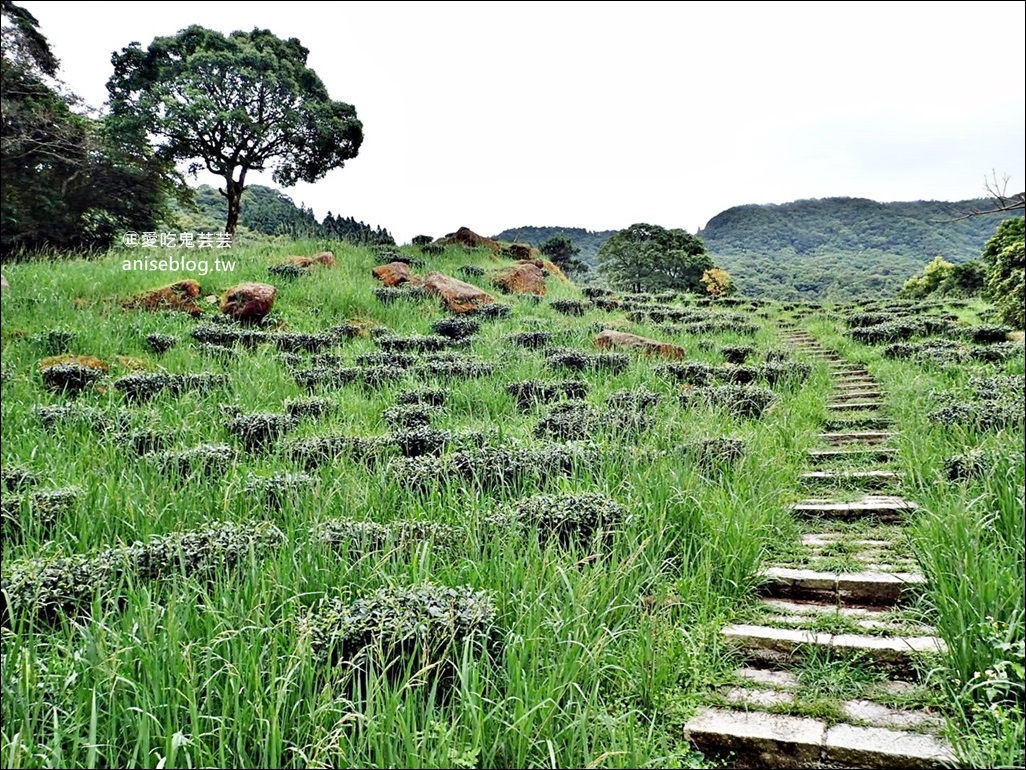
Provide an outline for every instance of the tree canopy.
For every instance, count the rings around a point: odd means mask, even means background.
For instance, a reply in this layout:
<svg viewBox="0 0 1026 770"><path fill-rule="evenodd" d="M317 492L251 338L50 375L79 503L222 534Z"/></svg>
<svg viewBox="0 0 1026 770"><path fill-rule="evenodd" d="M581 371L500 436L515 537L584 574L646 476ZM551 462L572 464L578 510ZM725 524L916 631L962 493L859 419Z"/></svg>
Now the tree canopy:
<svg viewBox="0 0 1026 770"><path fill-rule="evenodd" d="M0 245L4 257L46 249L103 249L109 247L120 229L153 230L161 217L169 194L180 188L172 165L161 161L145 143L119 133L111 123L81 113L77 97L63 90L55 79L60 65L31 13L6 0L0 6L3 19L0 76L0 171L4 182L0 191Z"/></svg>
<svg viewBox="0 0 1026 770"><path fill-rule="evenodd" d="M1023 329L1026 313L1026 221L1022 216L1004 220L999 226L996 233L987 243L981 258L987 269L987 289L1004 322L1019 329Z"/></svg>
<svg viewBox="0 0 1026 770"><path fill-rule="evenodd" d="M540 252L567 274L582 274L588 272L589 265L577 257L581 251L570 238L564 235L558 235L550 238L540 245Z"/></svg>
<svg viewBox="0 0 1026 770"><path fill-rule="evenodd" d="M111 113L121 129L134 135L147 135L155 141L159 156L170 161L189 161L190 174L204 168L226 180L222 193L227 200L226 233L235 234L248 172L271 170L273 181L288 188L299 181L314 182L357 155L363 140L363 128L352 105L331 100L322 80L306 64L309 51L296 39L281 40L268 30L238 31L227 35L194 25L170 37L157 37L145 51L136 42L113 55L114 73L108 82Z"/></svg>
<svg viewBox="0 0 1026 770"><path fill-rule="evenodd" d="M656 225L638 223L618 232L607 240L597 254L598 268L612 286L637 291L673 290L683 292L702 293L707 290L701 281L702 275L714 265L701 240L681 229L666 229Z"/></svg>

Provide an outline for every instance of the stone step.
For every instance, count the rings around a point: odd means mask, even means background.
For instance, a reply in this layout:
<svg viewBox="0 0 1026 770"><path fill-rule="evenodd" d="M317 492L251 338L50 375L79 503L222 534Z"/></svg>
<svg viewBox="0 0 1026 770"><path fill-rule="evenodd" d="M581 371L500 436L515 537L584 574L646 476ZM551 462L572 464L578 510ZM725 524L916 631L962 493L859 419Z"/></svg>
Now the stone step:
<svg viewBox="0 0 1026 770"><path fill-rule="evenodd" d="M901 497L889 496L866 496L858 500L847 502L838 502L820 499L803 500L793 505L791 509L794 514L802 518L828 518L850 520L870 518L890 523L900 522L907 513L917 509L918 505Z"/></svg>
<svg viewBox="0 0 1026 770"><path fill-rule="evenodd" d="M883 399L883 393L877 390L868 390L860 388L850 389L839 388L831 397L834 402L846 401L869 400Z"/></svg>
<svg viewBox="0 0 1026 770"><path fill-rule="evenodd" d="M766 611L759 622L778 627L799 628L807 629L825 620L836 619L843 621L847 626L854 626L857 631L881 635L899 636L904 635L936 635L936 629L932 626L895 616L892 608L841 607L816 601L798 601L786 599L762 598L758 606Z"/></svg>
<svg viewBox="0 0 1026 770"><path fill-rule="evenodd" d="M957 761L948 743L936 737L899 730L838 724L829 727L825 722L811 718L754 711L738 711L720 708L702 708L684 727L685 736L699 751L711 754L733 754L732 766L776 768L814 767L823 765L868 768L941 768Z"/></svg>
<svg viewBox="0 0 1026 770"><path fill-rule="evenodd" d="M853 387L870 388L875 388L879 386L879 382L873 378L860 376L849 378L834 378L834 384L840 388L849 388Z"/></svg>
<svg viewBox="0 0 1026 770"><path fill-rule="evenodd" d="M894 437L895 433L882 431L859 431L855 432L830 433L830 432L817 434L820 439L826 443L835 445L856 443L865 444L873 444L882 443Z"/></svg>
<svg viewBox="0 0 1026 770"><path fill-rule="evenodd" d="M860 634L834 634L797 629L745 624L734 624L724 627L721 632L726 643L743 651L753 660L773 664L785 662L793 656L813 651L835 651L841 653L857 653L874 665L897 674L904 678L916 678L916 665L921 655L943 653L947 649L942 639L934 636L897 636L885 637Z"/></svg>
<svg viewBox="0 0 1026 770"><path fill-rule="evenodd" d="M809 462L813 464L822 464L830 462L849 460L870 460L876 462L886 462L894 458L897 454L897 450L889 447L875 447L864 449L809 450L808 454Z"/></svg>
<svg viewBox="0 0 1026 770"><path fill-rule="evenodd" d="M943 729L944 719L935 713L922 710L903 710L891 708L869 700L858 699L839 702L840 710L846 720L868 726L900 730L907 729L920 730L935 733ZM720 692L721 697L729 704L750 709L786 709L794 705L799 696L793 691L772 688L736 686Z"/></svg>
<svg viewBox="0 0 1026 770"><path fill-rule="evenodd" d="M763 570L761 574L763 581L759 588L760 595L773 598L822 601L838 607L851 606L892 607L907 601L926 584L925 577L918 573L869 571L846 573L836 573L785 567L771 567Z"/></svg>
<svg viewBox="0 0 1026 770"><path fill-rule="evenodd" d="M844 411L856 411L866 409L881 409L885 407L886 403L880 400L843 401L833 401L825 405L826 410L833 412Z"/></svg>
<svg viewBox="0 0 1026 770"><path fill-rule="evenodd" d="M858 415L850 415L842 418L837 418L826 420L823 425L824 430L842 432L846 430L880 430L894 426L894 419L885 417Z"/></svg>
<svg viewBox="0 0 1026 770"><path fill-rule="evenodd" d="M800 480L807 484L840 485L854 483L869 485L876 487L883 486L900 481L902 475L896 471L874 469L873 470L839 471L815 471L805 472L800 475Z"/></svg>

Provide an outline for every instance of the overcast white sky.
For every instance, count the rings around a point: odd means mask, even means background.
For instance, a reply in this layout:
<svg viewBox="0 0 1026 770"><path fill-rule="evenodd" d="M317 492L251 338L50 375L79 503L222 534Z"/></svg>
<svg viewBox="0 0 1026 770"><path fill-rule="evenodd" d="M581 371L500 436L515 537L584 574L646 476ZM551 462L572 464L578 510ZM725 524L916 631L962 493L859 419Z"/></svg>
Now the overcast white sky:
<svg viewBox="0 0 1026 770"><path fill-rule="evenodd" d="M1008 193L1026 188L1026 2L619 3L37 2L25 0L62 62L62 78L91 105L103 105L112 51L199 24L226 33L258 27L301 40L332 97L355 105L366 136L359 156L318 182L284 190L298 203L387 227L401 243L422 232L436 237L464 225L484 235L527 224L615 230L640 221L695 231L725 207L746 203L780 203L802 198L851 195L879 200L957 200L981 196L990 170L1011 177Z"/></svg>

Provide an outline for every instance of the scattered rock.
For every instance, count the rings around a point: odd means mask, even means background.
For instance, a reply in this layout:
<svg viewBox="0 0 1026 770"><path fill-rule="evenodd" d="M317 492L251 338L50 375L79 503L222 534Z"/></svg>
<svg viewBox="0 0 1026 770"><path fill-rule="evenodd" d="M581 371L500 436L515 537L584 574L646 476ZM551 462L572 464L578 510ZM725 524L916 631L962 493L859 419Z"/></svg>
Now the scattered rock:
<svg viewBox="0 0 1026 770"><path fill-rule="evenodd" d="M491 279L493 284L505 292L519 294L531 294L539 296L544 296L546 292L546 287L543 273L541 268L533 262L525 261L511 267L502 269L493 273Z"/></svg>
<svg viewBox="0 0 1026 770"><path fill-rule="evenodd" d="M268 284L252 282L243 282L226 290L221 300L220 309L222 313L241 321L260 321L269 314L272 308L276 294L276 287Z"/></svg>
<svg viewBox="0 0 1026 770"><path fill-rule="evenodd" d="M324 251L312 257L295 255L286 257L284 264L290 264L305 268L309 268L315 265L319 265L328 268L334 268L337 263L334 254L329 251Z"/></svg>
<svg viewBox="0 0 1026 770"><path fill-rule="evenodd" d="M536 259L540 253L528 244L514 243L508 246L505 250L508 255L512 258L518 260L528 261Z"/></svg>
<svg viewBox="0 0 1026 770"><path fill-rule="evenodd" d="M96 357L80 355L70 355L64 354L41 359L39 366L41 371L60 366L77 366L89 369L94 369L104 372L108 372L108 367L106 363Z"/></svg>
<svg viewBox="0 0 1026 770"><path fill-rule="evenodd" d="M668 343L661 342L633 334L606 329L599 333L595 339L595 345L601 349L626 348L640 350L646 353L673 359L685 358L686 352L682 347Z"/></svg>
<svg viewBox="0 0 1026 770"><path fill-rule="evenodd" d="M0 291L10 291L10 286L8 281L5 276L0 275Z"/></svg>
<svg viewBox="0 0 1026 770"><path fill-rule="evenodd" d="M479 288L439 272L430 272L425 279L424 286L426 290L441 297L447 309L452 312L461 314L475 312L484 306L494 303L494 298Z"/></svg>
<svg viewBox="0 0 1026 770"><path fill-rule="evenodd" d="M202 314L202 309L195 300L201 295L201 286L196 280L188 279L165 286L142 292L130 298L123 303L124 309L136 309L154 311L168 310L187 313L194 316Z"/></svg>
<svg viewBox="0 0 1026 770"><path fill-rule="evenodd" d="M379 280L387 287L392 287L411 282L412 275L408 265L402 262L394 261L384 265L379 265L372 269L373 276Z"/></svg>
<svg viewBox="0 0 1026 770"><path fill-rule="evenodd" d="M444 245L461 245L468 248L487 248L496 256L500 253L501 247L499 243L492 239L483 237L477 234L465 227L461 227L456 232L447 234L438 241Z"/></svg>

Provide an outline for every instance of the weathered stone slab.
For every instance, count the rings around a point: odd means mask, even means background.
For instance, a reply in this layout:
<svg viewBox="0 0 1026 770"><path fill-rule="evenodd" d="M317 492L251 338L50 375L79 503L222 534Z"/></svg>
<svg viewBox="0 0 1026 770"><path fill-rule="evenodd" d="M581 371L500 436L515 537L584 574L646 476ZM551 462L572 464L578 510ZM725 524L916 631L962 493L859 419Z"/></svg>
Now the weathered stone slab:
<svg viewBox="0 0 1026 770"><path fill-rule="evenodd" d="M836 445L853 443L870 444L882 443L894 437L895 433L883 431L858 431L856 432L832 433L824 433L818 434L819 438L827 443Z"/></svg>
<svg viewBox="0 0 1026 770"><path fill-rule="evenodd" d="M709 708L701 711L684 726L685 734L698 749L708 752L732 752L759 767L774 768L793 768L818 763L826 733L826 723L810 718L770 714L758 711L746 712Z"/></svg>
<svg viewBox="0 0 1026 770"><path fill-rule="evenodd" d="M844 702L841 707L845 718L853 721L866 723L872 726L898 730L911 729L939 730L943 728L944 722L942 718L936 714L920 710L905 710L895 709L867 700L853 700Z"/></svg>
<svg viewBox="0 0 1026 770"><path fill-rule="evenodd" d="M810 450L808 456L811 463L818 464L835 461L854 460L873 460L879 462L886 462L898 454L896 449L884 447L875 447L871 449L863 449L855 448L851 449L819 450ZM841 435L851 435L849 434L837 434Z"/></svg>
<svg viewBox="0 0 1026 770"><path fill-rule="evenodd" d="M867 768L906 769L910 770L927 767L940 767L955 764L956 758L947 743L933 736L873 727L858 727L841 723L826 730L824 760L844 766Z"/></svg>
<svg viewBox="0 0 1026 770"><path fill-rule="evenodd" d="M723 698L730 704L749 708L758 708L767 709L777 706L784 706L792 704L796 698L793 693L773 689L736 687L727 690L722 693Z"/></svg>

